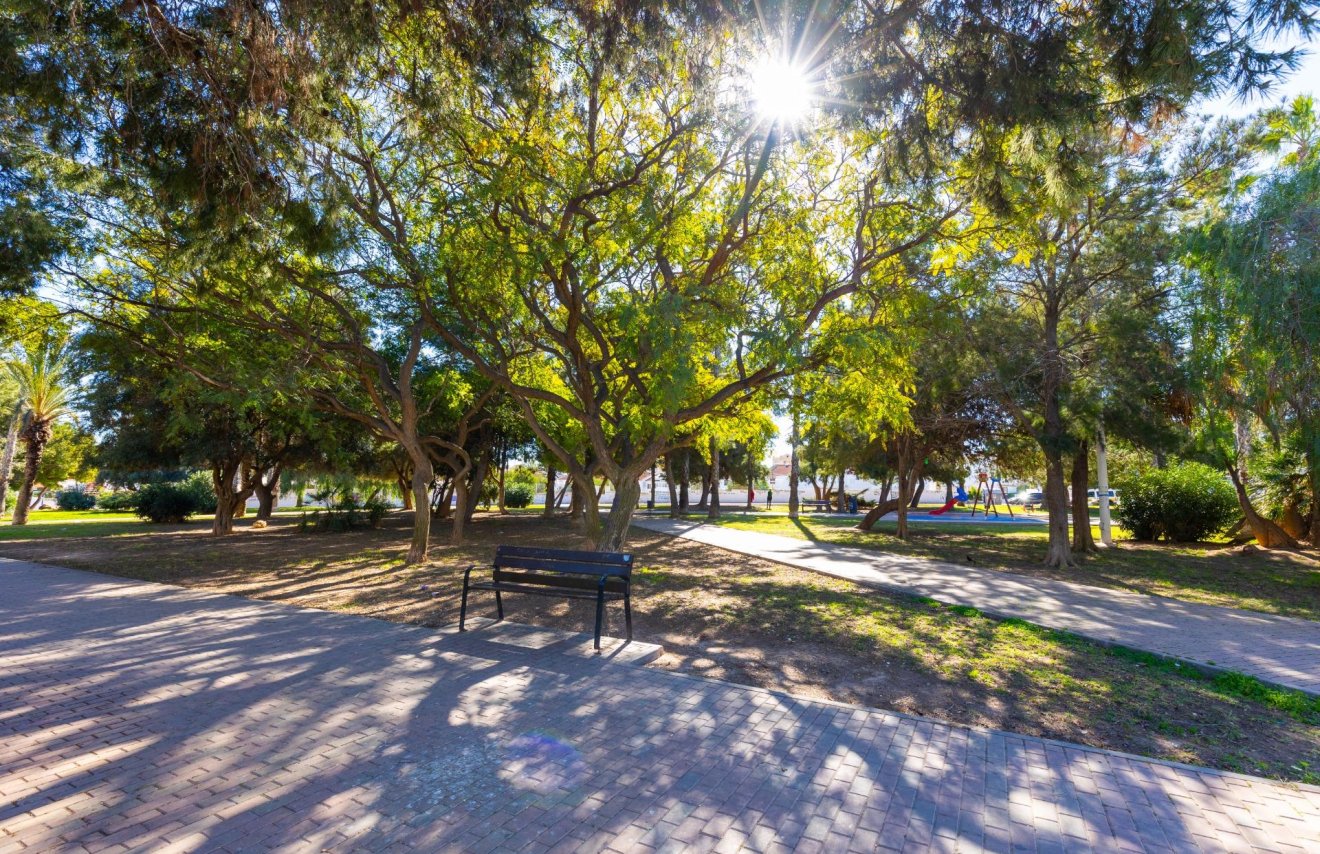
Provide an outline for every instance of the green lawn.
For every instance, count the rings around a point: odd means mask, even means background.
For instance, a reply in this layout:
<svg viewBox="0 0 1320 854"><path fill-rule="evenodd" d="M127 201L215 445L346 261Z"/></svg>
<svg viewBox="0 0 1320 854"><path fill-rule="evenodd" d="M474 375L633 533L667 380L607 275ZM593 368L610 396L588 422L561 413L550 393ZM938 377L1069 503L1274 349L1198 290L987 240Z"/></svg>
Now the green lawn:
<svg viewBox="0 0 1320 854"><path fill-rule="evenodd" d="M0 518L0 542L67 537L109 536L146 533L152 529L131 512L39 510L30 512L28 524L14 527L9 516Z"/></svg>
<svg viewBox="0 0 1320 854"><path fill-rule="evenodd" d="M914 523L909 540L895 538L896 522L884 518L870 534L855 529L859 517L805 514L795 521L780 513L728 513L717 523L728 527L874 549L895 554L924 557L1206 603L1320 620L1320 563L1315 552L1256 551L1247 555L1222 543L1156 544L1120 540L1115 548L1084 558L1080 567L1068 571L1048 570L1041 566L1048 535L1044 527L987 523Z"/></svg>

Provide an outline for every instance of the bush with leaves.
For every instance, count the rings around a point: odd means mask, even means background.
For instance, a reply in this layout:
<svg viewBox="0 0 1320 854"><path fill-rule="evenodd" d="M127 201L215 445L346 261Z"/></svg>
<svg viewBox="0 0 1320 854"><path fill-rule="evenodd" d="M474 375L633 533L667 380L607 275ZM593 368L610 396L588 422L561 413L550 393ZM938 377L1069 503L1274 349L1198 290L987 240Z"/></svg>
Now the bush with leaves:
<svg viewBox="0 0 1320 854"><path fill-rule="evenodd" d="M56 494L57 505L60 510L75 511L89 510L95 507L97 503L97 498L94 494L80 490L62 490Z"/></svg>
<svg viewBox="0 0 1320 854"><path fill-rule="evenodd" d="M346 532L365 527L375 529L380 527L390 507L376 492L363 501L350 491L332 490L312 495L313 500L319 501L325 505L309 513L303 512L299 524L301 530L316 530L334 532Z"/></svg>
<svg viewBox="0 0 1320 854"><path fill-rule="evenodd" d="M174 483L152 483L137 491L134 511L139 517L155 523L182 523L199 511L197 495L184 484Z"/></svg>
<svg viewBox="0 0 1320 854"><path fill-rule="evenodd" d="M509 508L526 508L531 504L534 494L533 489L529 486L520 483L505 487L505 506Z"/></svg>
<svg viewBox="0 0 1320 854"><path fill-rule="evenodd" d="M136 508L138 497L137 491L125 490L118 491L104 491L96 498L96 506L102 510L115 512L132 511Z"/></svg>
<svg viewBox="0 0 1320 854"><path fill-rule="evenodd" d="M1164 539L1173 542L1195 542L1224 530L1240 516L1240 510L1234 490L1222 472L1198 463L1182 463L1162 469L1153 469L1119 483L1118 488L1121 498L1116 514L1121 524L1138 540Z"/></svg>
<svg viewBox="0 0 1320 854"><path fill-rule="evenodd" d="M195 503L195 513L211 514L216 512L218 502L211 474L203 471L193 473L181 482L181 486L193 496Z"/></svg>

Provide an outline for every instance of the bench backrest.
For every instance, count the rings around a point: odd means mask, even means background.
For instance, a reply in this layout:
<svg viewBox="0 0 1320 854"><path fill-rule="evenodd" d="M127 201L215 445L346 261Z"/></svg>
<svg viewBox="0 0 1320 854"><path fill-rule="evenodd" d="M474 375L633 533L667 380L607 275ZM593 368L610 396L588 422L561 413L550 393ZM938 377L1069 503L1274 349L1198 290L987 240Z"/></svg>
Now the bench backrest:
<svg viewBox="0 0 1320 854"><path fill-rule="evenodd" d="M633 566L633 555L625 553L601 552L538 548L500 545L497 549L493 564L496 569L513 569L547 571L560 573L630 578Z"/></svg>

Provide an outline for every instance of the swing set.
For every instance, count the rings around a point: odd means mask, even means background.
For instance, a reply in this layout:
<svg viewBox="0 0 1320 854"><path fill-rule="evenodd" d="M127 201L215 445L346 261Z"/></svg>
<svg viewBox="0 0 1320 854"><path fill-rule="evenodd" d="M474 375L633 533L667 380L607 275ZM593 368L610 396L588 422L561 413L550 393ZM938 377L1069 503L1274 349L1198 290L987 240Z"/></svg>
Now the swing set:
<svg viewBox="0 0 1320 854"><path fill-rule="evenodd" d="M997 486L1003 505L1011 519L1015 517L1001 480L998 476L991 476L986 470L981 470L977 472L980 485L974 498L970 516L975 517L979 507L987 519L992 511L997 519L1000 514L994 491Z"/></svg>

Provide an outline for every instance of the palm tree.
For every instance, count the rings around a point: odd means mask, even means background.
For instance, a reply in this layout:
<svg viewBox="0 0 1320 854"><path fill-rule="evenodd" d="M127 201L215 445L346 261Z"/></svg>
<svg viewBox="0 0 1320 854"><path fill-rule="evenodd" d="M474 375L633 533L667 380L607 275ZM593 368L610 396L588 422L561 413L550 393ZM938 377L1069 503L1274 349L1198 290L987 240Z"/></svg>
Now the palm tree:
<svg viewBox="0 0 1320 854"><path fill-rule="evenodd" d="M26 524L31 494L43 453L52 436L54 421L67 412L70 393L66 380L69 364L63 341L46 340L37 347L27 350L22 357L7 361L5 366L18 386L19 404L23 413L23 425L18 437L26 447L24 473L12 519L13 526Z"/></svg>
<svg viewBox="0 0 1320 854"><path fill-rule="evenodd" d="M8 505L8 490L13 471L13 464L18 442L18 431L21 424L22 411L17 386L8 370L0 370L0 424L6 431L3 449L0 453L0 517L4 514Z"/></svg>

